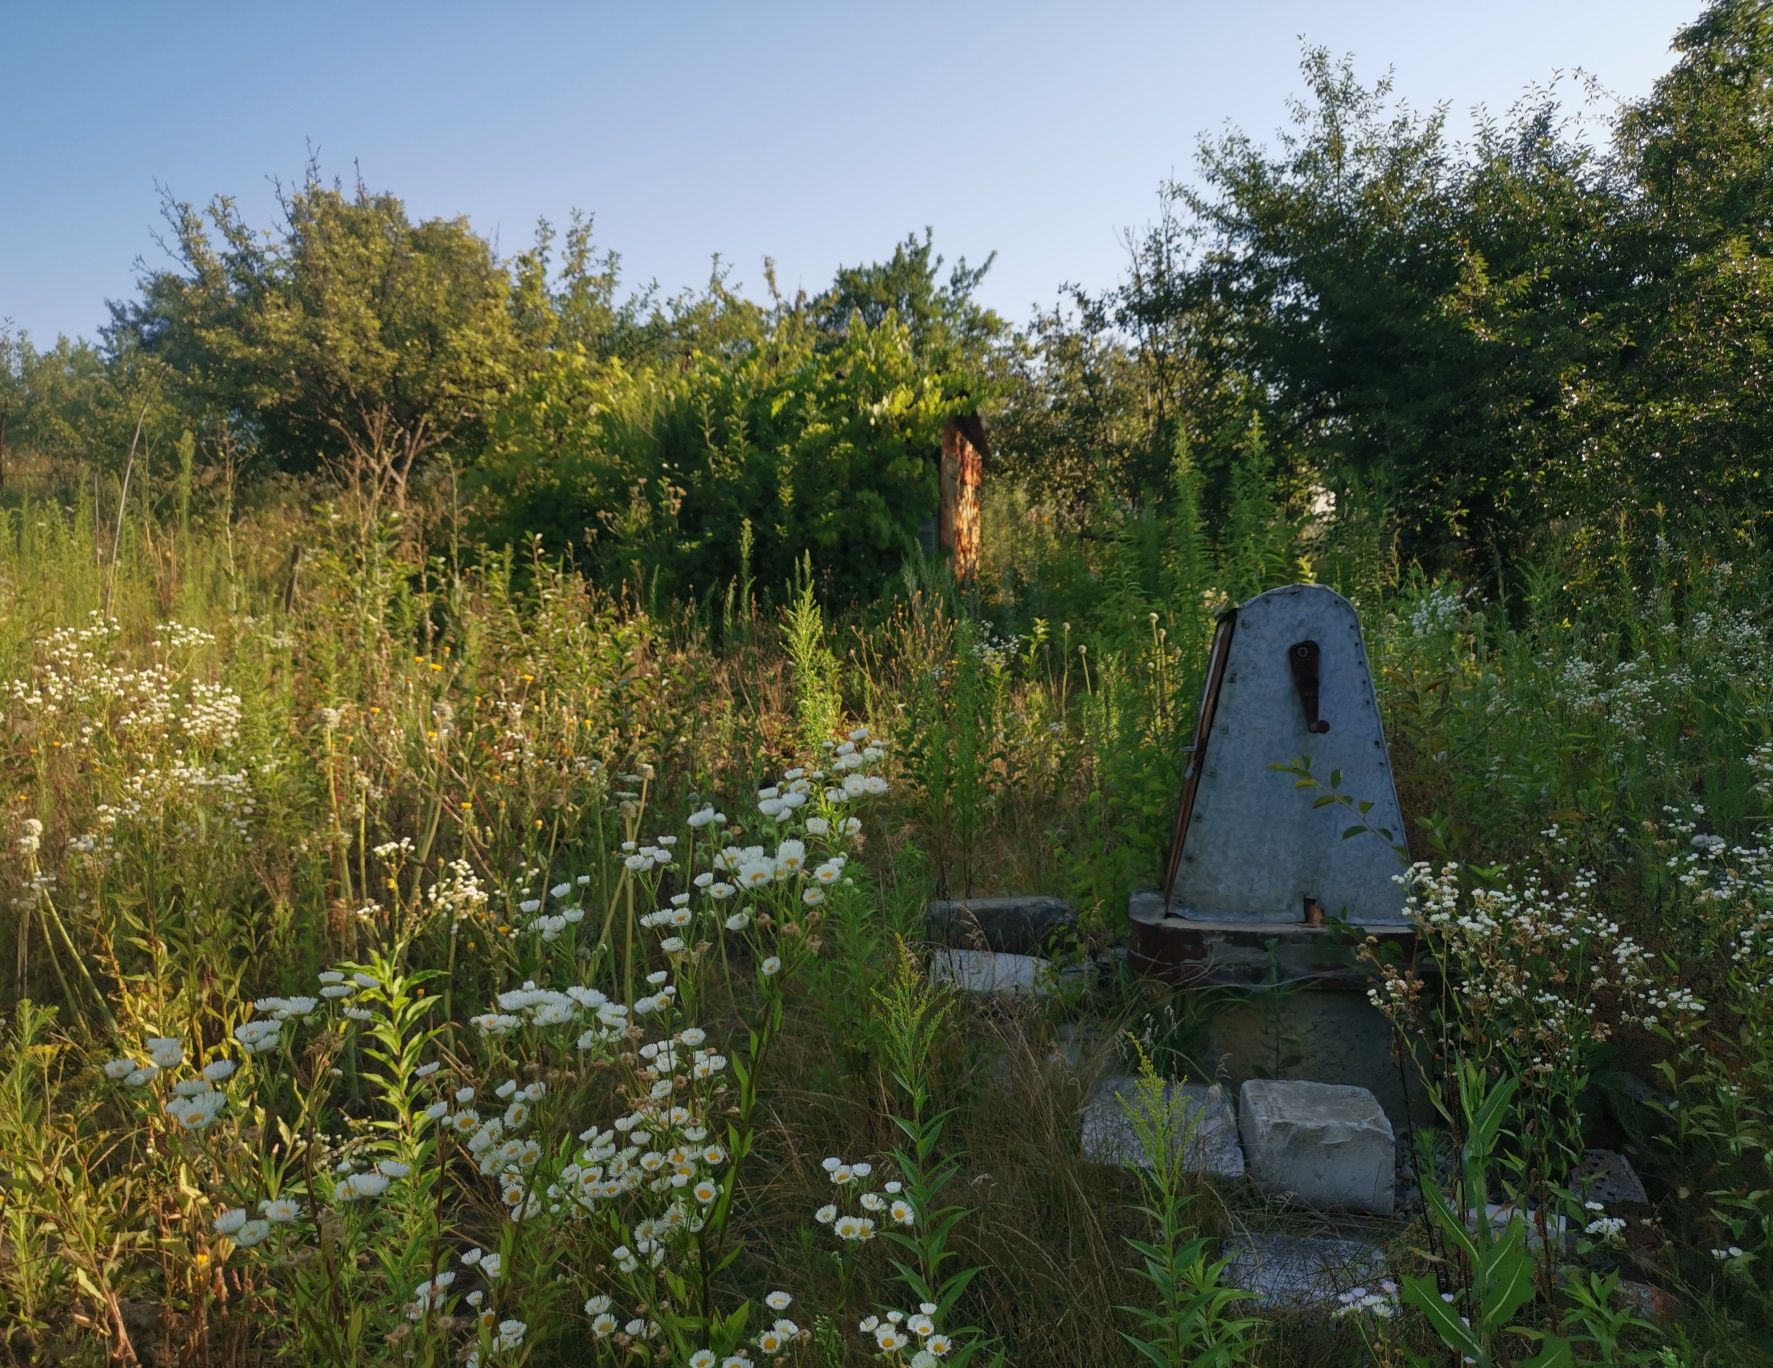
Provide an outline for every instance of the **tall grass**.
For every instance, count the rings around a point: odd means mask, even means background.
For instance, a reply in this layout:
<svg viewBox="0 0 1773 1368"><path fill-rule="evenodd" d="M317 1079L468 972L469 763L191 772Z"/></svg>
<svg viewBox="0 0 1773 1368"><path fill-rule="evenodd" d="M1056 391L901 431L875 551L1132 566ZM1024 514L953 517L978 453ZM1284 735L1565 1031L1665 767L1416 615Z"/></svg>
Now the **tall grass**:
<svg viewBox="0 0 1773 1368"><path fill-rule="evenodd" d="M1608 1127L1631 1127L1666 1214L1608 1253L1684 1299L1680 1330L1625 1329L1633 1351L1668 1345L1676 1363L1739 1363L1769 1305L1773 1210L1755 1196L1773 1079L1773 1031L1745 955L1773 925L1762 835L1773 800L1770 562L1752 546L1667 545L1650 528L1597 534L1523 571L1509 599L1398 573L1364 509L1324 526L1268 502L1253 464L1227 529L1201 527L1183 453L1168 512L1108 517L1099 539L1066 540L1027 503L996 505L978 591L959 592L928 566L898 595L848 617L823 610L813 584L737 584L722 606L643 607L526 552L468 555L439 521L364 526L292 497L243 509L188 498L163 522L80 503L6 508L0 544L0 773L6 805L0 1047L0 1309L15 1360L615 1362L766 1353L773 1322L792 1362L911 1361L861 1321L935 1300L955 1355L1019 1365L1141 1362L1129 1341L1190 1343L1165 1317L1194 1304L1129 1281L1127 1243L1203 1256L1223 1232L1277 1213L1177 1172L1160 1191L1082 1160L1076 1118L1121 1029L1189 1013L1162 990L1107 969L1087 1002L922 1004L900 955L932 893L1056 892L1084 910L1082 954L1112 946L1127 890L1156 878L1215 608L1276 578L1318 574L1361 605L1416 856L1531 872L1550 896L1577 885L1644 950L1647 982L1710 1004L1682 1039L1630 1021L1604 987L1590 1001L1607 1029L1569 1088L1521 1088L1581 1114L1549 1120L1522 1103L1500 1154L1551 1153ZM682 1207L644 1189L581 1220L550 1189L598 1164L609 1124L662 1082L688 1089L722 1160L687 1165L712 1195ZM1353 1362L1433 1351L1433 1326L1267 1315L1224 1338L1250 1363ZM815 1215L833 1196L831 1157L935 1202L946 1240L841 1239ZM678 994L579 1051L533 1018L546 993L593 993L632 1012L659 994L658 973ZM1560 967L1483 943L1467 973L1508 962L1538 994L1564 991ZM668 1036L722 1056L705 1080L653 1068ZM1550 1334L1573 1303L1553 1267L1521 1315ZM1444 1015L1445 1083L1479 1046L1482 1025ZM1626 1107L1609 1078L1652 1078L1681 1105ZM708 892L766 857L772 872L748 904ZM1427 1274L1421 1230L1391 1231L1395 1266ZM1053 1049L1061 1023L1108 1043L1073 1065ZM529 1091L534 1118L468 1146ZM944 1027L907 1056L908 1022L927 1009ZM258 1230L258 1203L287 1201L301 1214ZM843 857L810 900L812 867ZM887 787L828 797L869 774ZM265 1020L263 1055L238 1033Z"/></svg>

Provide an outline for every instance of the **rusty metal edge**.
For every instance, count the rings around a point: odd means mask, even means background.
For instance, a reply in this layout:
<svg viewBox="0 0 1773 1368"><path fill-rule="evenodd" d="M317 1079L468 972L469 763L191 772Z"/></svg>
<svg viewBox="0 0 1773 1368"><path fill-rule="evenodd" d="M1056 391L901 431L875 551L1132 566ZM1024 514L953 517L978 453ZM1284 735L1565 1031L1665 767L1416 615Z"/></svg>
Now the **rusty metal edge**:
<svg viewBox="0 0 1773 1368"><path fill-rule="evenodd" d="M1166 858L1162 888L1166 911L1171 904L1202 770L1237 619L1237 608L1233 605L1218 616L1217 623L1181 801L1173 830L1171 847Z"/></svg>

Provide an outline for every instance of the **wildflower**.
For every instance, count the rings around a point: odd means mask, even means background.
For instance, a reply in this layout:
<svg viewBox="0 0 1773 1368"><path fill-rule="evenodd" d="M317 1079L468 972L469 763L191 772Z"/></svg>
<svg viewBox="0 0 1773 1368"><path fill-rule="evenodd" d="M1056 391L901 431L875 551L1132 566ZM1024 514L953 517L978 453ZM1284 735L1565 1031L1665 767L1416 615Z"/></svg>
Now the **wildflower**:
<svg viewBox="0 0 1773 1368"><path fill-rule="evenodd" d="M837 1217L837 1210L834 1204L827 1204L820 1207L814 1214L814 1218L817 1223L825 1225L833 1224Z"/></svg>
<svg viewBox="0 0 1773 1368"><path fill-rule="evenodd" d="M784 1291L777 1290L769 1293L764 1299L766 1306L773 1310L780 1311L787 1309L791 1305L793 1300L792 1296Z"/></svg>
<svg viewBox="0 0 1773 1368"><path fill-rule="evenodd" d="M244 1248L249 1248L263 1241L269 1234L270 1224L261 1218L244 1222L232 1236L236 1244Z"/></svg>
<svg viewBox="0 0 1773 1368"><path fill-rule="evenodd" d="M240 1230L247 1220L246 1210L239 1208L232 1208L224 1211L213 1220L212 1227L217 1234L231 1236Z"/></svg>
<svg viewBox="0 0 1773 1368"><path fill-rule="evenodd" d="M444 1270L420 1284L415 1290L415 1312L422 1314L436 1305L445 1291L457 1276L453 1270Z"/></svg>
<svg viewBox="0 0 1773 1368"><path fill-rule="evenodd" d="M349 1175L334 1188L335 1198L341 1201L353 1201L363 1198L371 1198L381 1195L389 1187L390 1177L376 1172L363 1172Z"/></svg>
<svg viewBox="0 0 1773 1368"><path fill-rule="evenodd" d="M120 1081L126 1078L136 1070L137 1066L135 1061L126 1057L121 1057L107 1062L103 1067L103 1071L106 1077L114 1081Z"/></svg>
<svg viewBox="0 0 1773 1368"><path fill-rule="evenodd" d="M778 973L781 967L781 961L779 957L769 956L761 963L760 970L764 977L772 977Z"/></svg>
<svg viewBox="0 0 1773 1368"><path fill-rule="evenodd" d="M300 1204L294 1200L286 1198L274 1198L261 1201L259 1208L261 1215L270 1223L285 1223L295 1221L300 1213Z"/></svg>
<svg viewBox="0 0 1773 1368"><path fill-rule="evenodd" d="M203 1079L212 1083L224 1081L234 1073L237 1066L233 1060L225 1058L218 1058L204 1065L201 1071Z"/></svg>
<svg viewBox="0 0 1773 1368"><path fill-rule="evenodd" d="M703 1349L692 1354L689 1360L689 1368L714 1368L718 1361L717 1356L712 1350Z"/></svg>
<svg viewBox="0 0 1773 1368"><path fill-rule="evenodd" d="M183 1045L177 1037L149 1037L143 1044L151 1061L160 1069L172 1069L183 1061Z"/></svg>
<svg viewBox="0 0 1773 1368"><path fill-rule="evenodd" d="M202 1130L212 1123L219 1114L226 1101L222 1094L207 1091L193 1096L180 1098L168 1104L167 1111L177 1123L189 1130Z"/></svg>

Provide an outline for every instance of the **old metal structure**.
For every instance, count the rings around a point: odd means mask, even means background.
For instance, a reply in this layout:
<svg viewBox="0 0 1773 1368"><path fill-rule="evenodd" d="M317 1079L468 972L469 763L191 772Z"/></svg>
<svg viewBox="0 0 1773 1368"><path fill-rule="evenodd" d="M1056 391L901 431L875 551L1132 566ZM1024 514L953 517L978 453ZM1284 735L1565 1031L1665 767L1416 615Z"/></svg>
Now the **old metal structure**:
<svg viewBox="0 0 1773 1368"><path fill-rule="evenodd" d="M1356 977L1341 926L1389 938L1409 935L1400 883L1405 834L1358 620L1347 600L1321 585L1294 585L1269 591L1221 615L1216 634L1162 887L1133 894L1129 909L1135 963L1181 981L1257 982L1266 977L1352 983ZM1277 768L1304 759L1321 785L1332 785L1357 806L1321 801L1325 790L1301 786L1295 776Z"/></svg>

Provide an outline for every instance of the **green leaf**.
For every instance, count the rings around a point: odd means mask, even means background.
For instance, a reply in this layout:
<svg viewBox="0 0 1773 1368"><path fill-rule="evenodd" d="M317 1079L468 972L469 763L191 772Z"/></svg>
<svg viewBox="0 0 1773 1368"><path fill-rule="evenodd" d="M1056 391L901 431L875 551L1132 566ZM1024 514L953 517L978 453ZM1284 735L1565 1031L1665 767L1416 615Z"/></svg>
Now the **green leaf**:
<svg viewBox="0 0 1773 1368"><path fill-rule="evenodd" d="M1401 1298L1422 1313L1447 1347L1465 1356L1482 1360L1482 1346L1473 1332L1464 1322L1453 1306L1442 1300L1438 1286L1433 1279L1418 1276L1405 1278Z"/></svg>
<svg viewBox="0 0 1773 1368"><path fill-rule="evenodd" d="M1482 1290L1481 1325L1484 1332L1493 1334L1509 1323L1517 1312L1534 1294L1532 1258L1526 1247L1524 1228L1518 1220L1511 1221L1501 1240L1482 1253L1477 1264L1477 1283Z"/></svg>
<svg viewBox="0 0 1773 1368"><path fill-rule="evenodd" d="M1546 1335L1541 1351L1530 1359L1520 1360L1516 1368L1571 1368L1576 1363L1572 1342L1559 1336Z"/></svg>

